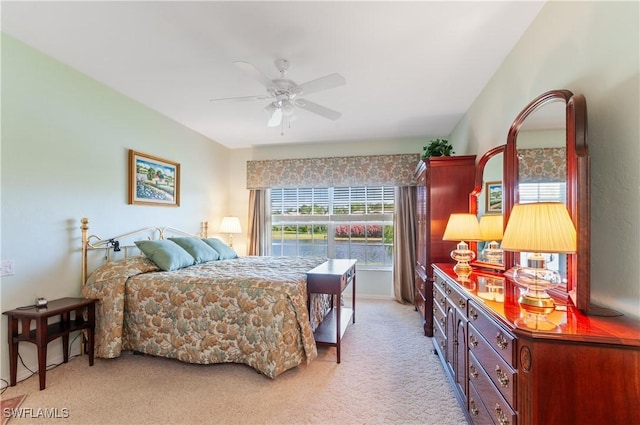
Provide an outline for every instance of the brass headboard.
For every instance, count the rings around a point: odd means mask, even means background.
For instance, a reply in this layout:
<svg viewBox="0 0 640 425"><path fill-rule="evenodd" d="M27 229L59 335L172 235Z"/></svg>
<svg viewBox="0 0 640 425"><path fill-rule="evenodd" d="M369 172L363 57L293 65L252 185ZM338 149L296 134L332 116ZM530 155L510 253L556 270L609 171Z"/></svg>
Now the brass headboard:
<svg viewBox="0 0 640 425"><path fill-rule="evenodd" d="M88 275L88 252L94 250L103 250L105 254L105 263L110 262L112 253L124 251L124 258L132 257L131 252L136 252L136 255L140 255L138 250L135 244L121 245L119 241L129 239L136 235L150 239L165 239L169 234L185 236L192 236L206 238L208 235L208 221L201 222L201 230L199 234L195 234L167 226L163 227L151 226L108 238L101 238L95 235L88 235L89 226L89 222L88 218L81 218L82 244L82 286L85 285Z"/></svg>

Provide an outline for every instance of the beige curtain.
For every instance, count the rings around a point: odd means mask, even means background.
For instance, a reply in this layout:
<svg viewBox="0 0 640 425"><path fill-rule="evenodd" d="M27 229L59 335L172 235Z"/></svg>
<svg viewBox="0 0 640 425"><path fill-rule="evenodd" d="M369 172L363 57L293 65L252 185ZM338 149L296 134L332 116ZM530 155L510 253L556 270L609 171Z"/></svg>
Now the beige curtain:
<svg viewBox="0 0 640 425"><path fill-rule="evenodd" d="M271 223L269 208L269 190L250 190L249 205L249 221L248 238L247 255L254 255L263 256L270 255L271 242L270 241L270 231Z"/></svg>
<svg viewBox="0 0 640 425"><path fill-rule="evenodd" d="M416 186L395 187L395 206L396 210L394 216L394 235L393 276L394 298L401 303L414 303L414 290L415 280L414 269L415 265L416 215Z"/></svg>

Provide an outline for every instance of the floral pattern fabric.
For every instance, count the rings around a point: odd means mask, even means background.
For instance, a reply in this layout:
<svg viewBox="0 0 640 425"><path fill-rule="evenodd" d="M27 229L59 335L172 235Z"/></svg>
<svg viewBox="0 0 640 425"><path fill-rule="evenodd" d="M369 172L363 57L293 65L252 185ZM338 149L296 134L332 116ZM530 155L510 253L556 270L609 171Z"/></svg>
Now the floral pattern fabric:
<svg viewBox="0 0 640 425"><path fill-rule="evenodd" d="M396 154L392 155L381 155L292 159L247 161L247 189L285 188L296 187L336 187L381 185L386 186L409 186L416 185L414 171L420 160L419 154Z"/></svg>
<svg viewBox="0 0 640 425"><path fill-rule="evenodd" d="M529 149L518 149L519 165L519 181L522 183L563 182L567 181L566 148L533 148Z"/></svg>
<svg viewBox="0 0 640 425"><path fill-rule="evenodd" d="M91 275L83 289L84 296L97 298L95 353L97 357L112 358L119 356L122 350L134 350L153 355L177 359L185 362L202 364L232 362L247 364L271 378L317 356L317 352L307 309L306 272L324 262L325 258L291 257L244 257L231 260L213 261L170 272L162 272L147 258L135 257L101 266Z"/></svg>

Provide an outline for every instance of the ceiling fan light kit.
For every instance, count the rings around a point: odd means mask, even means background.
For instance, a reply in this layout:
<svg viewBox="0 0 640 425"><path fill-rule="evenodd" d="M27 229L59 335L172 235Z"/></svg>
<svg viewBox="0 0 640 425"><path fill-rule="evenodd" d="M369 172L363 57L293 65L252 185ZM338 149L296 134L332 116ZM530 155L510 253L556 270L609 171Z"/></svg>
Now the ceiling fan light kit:
<svg viewBox="0 0 640 425"><path fill-rule="evenodd" d="M336 73L330 74L299 85L285 77L290 65L289 60L279 59L274 62L280 74L280 78L270 79L250 63L239 61L234 64L266 87L267 95L261 95L211 99L210 102L230 102L271 99L271 101L264 109L268 116L267 127L276 127L284 125L284 118L288 119L289 123L297 118L295 113L297 107L331 120L338 120L342 114L324 106L299 98L299 96L333 88L346 84L344 77Z"/></svg>

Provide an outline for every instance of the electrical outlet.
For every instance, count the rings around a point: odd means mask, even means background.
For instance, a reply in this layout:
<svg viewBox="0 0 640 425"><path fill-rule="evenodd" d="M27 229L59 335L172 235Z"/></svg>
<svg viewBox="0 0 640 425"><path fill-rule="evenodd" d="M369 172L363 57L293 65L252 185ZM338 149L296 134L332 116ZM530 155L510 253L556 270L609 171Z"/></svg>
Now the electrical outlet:
<svg viewBox="0 0 640 425"><path fill-rule="evenodd" d="M14 274L14 260L2 260L0 264L0 276L10 276Z"/></svg>

